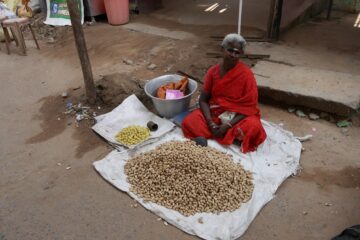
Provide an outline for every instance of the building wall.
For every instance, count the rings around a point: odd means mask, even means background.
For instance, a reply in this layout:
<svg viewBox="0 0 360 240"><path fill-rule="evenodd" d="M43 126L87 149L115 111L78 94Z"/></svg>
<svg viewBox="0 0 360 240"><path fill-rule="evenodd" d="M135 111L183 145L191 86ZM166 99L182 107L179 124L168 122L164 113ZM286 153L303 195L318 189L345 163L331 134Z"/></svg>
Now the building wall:
<svg viewBox="0 0 360 240"><path fill-rule="evenodd" d="M232 25L236 26L238 21L239 0L162 0L163 9L156 12L164 18L185 24L206 25ZM243 0L243 7L242 26L244 26L260 30L266 32L269 17L270 5L271 0ZM281 28L285 29L312 7L314 3L317 6L318 12L322 10L328 0L284 0L282 22ZM206 11L204 10L213 5L218 3L218 7L212 11ZM226 8L225 12L219 14L219 10L223 9Z"/></svg>
<svg viewBox="0 0 360 240"><path fill-rule="evenodd" d="M317 15L324 11L328 6L329 0L284 0L282 15L283 14L281 25L281 29L284 30L289 28L292 26L305 21L309 18Z"/></svg>
<svg viewBox="0 0 360 240"><path fill-rule="evenodd" d="M351 12L359 12L360 10L360 0L335 0L334 3L334 9Z"/></svg>

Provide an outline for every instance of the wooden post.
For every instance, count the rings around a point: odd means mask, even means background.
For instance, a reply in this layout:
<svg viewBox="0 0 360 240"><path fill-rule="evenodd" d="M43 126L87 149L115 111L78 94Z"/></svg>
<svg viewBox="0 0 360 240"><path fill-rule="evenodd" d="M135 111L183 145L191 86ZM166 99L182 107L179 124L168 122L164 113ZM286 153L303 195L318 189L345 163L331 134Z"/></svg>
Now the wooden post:
<svg viewBox="0 0 360 240"><path fill-rule="evenodd" d="M332 8L333 6L333 0L329 0L328 8L327 13L327 20L330 20ZM355 0L354 2L356 2Z"/></svg>
<svg viewBox="0 0 360 240"><path fill-rule="evenodd" d="M271 0L270 3L269 14L268 18L267 31L267 37L268 39L272 39L273 35L272 37L272 32L274 21L274 16L276 5L276 0Z"/></svg>
<svg viewBox="0 0 360 240"><path fill-rule="evenodd" d="M275 17L272 32L272 37L276 39L277 40L279 40L281 24L282 14L283 0L277 0L276 7Z"/></svg>
<svg viewBox="0 0 360 240"><path fill-rule="evenodd" d="M67 0L68 9L70 14L71 22L77 49L81 65L84 79L87 100L90 104L94 104L96 101L96 91L94 82L93 78L91 65L87 50L84 34L81 22L80 14L80 10L75 0Z"/></svg>

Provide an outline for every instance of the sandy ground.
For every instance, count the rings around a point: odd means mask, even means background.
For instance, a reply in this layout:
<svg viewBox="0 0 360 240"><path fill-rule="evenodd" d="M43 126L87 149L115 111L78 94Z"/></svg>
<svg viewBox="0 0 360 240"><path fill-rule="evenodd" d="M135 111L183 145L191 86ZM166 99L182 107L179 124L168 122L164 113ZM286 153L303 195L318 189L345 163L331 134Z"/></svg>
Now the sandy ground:
<svg viewBox="0 0 360 240"><path fill-rule="evenodd" d="M117 190L102 179L92 167L92 162L102 158L111 151L111 147L89 129L89 125L84 121L78 127L73 118L62 113L68 100L76 101L83 98L83 93L82 76L72 37L70 32L54 44L41 43L41 51L37 51L31 41L27 41L29 53L25 58L17 54L7 55L1 49L0 56L1 89L0 94L0 240L27 239L196 239L175 228L158 221L156 216L140 207L132 208L131 198ZM332 123L322 120L315 121L299 118L283 109L267 105L261 105L263 119L284 124L284 128L300 135L313 134L314 138L303 145L305 150L301 158L302 171L298 175L287 180L280 188L275 197L258 215L242 239L329 239L347 227L360 222L360 148L360 128L350 127L345 131L338 128ZM117 84L129 78L140 82L168 72L173 73L179 69L201 78L207 68L218 60L206 57L206 51L215 50L217 42L207 37L211 34L222 35L227 28L183 26L177 28L155 20L138 17L132 20L173 30L186 31L195 34L197 38L182 41L129 30L100 23L85 28L87 41L95 78L98 82L105 74L118 73ZM307 62L306 58L314 59L318 55L322 62L315 61L314 65L319 64L319 68L332 67L334 62L326 55L341 52L341 57L354 59L355 51L327 49L317 45L313 47L318 50L311 55L308 41L302 50L307 53L301 58L301 46L296 45L297 61ZM98 113L105 112L118 104L119 97L116 101L93 107ZM291 48L291 41L270 46ZM59 94L68 90L69 99L62 99ZM154 71L146 68L151 62L158 66ZM296 37L296 29L286 37L292 40ZM133 60L133 64L124 64L123 59ZM357 72L355 68L350 63L349 72ZM341 68L347 72L345 64Z"/></svg>

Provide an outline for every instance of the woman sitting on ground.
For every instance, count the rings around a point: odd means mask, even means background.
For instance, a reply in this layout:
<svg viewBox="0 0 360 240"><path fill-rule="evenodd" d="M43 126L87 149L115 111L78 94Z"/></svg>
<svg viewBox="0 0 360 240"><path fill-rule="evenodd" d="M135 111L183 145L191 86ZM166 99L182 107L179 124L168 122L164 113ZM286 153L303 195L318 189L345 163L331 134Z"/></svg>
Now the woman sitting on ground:
<svg viewBox="0 0 360 240"><path fill-rule="evenodd" d="M244 38L237 34L228 34L224 39L221 45L223 53L223 59L221 63L213 66L209 69L205 77L203 89L199 98L200 109L195 110L186 117L182 124L182 130L185 137L192 139L202 137L209 139L214 139L224 145L231 145L236 140L241 141L241 151L245 153L256 150L259 145L266 139L266 134L260 120L260 111L258 105L258 92L255 78L250 68L243 63L239 61L239 57L244 53L244 49L246 42Z"/></svg>

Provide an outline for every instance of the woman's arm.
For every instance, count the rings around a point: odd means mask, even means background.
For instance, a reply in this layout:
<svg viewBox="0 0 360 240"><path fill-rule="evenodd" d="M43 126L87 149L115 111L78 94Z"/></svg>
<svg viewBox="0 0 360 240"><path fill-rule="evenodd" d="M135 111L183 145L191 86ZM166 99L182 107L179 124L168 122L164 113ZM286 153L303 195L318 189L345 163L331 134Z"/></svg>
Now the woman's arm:
<svg viewBox="0 0 360 240"><path fill-rule="evenodd" d="M233 126L235 125L240 121L245 118L245 116L241 114L236 114L234 118L230 121L228 125L232 127Z"/></svg>
<svg viewBox="0 0 360 240"><path fill-rule="evenodd" d="M203 91L202 90L199 101L200 108L208 124L209 125L212 121L213 123L211 116L210 108L209 103L210 97L211 99L211 94Z"/></svg>
<svg viewBox="0 0 360 240"><path fill-rule="evenodd" d="M212 121L211 113L209 103L210 97L211 99L211 94L203 91L202 90L199 101L200 109L203 114L205 118L210 131L214 136L218 136L218 130L219 126Z"/></svg>

